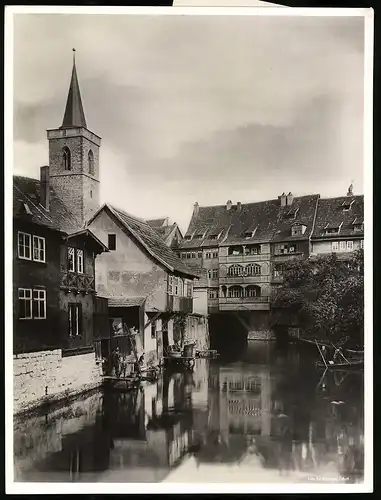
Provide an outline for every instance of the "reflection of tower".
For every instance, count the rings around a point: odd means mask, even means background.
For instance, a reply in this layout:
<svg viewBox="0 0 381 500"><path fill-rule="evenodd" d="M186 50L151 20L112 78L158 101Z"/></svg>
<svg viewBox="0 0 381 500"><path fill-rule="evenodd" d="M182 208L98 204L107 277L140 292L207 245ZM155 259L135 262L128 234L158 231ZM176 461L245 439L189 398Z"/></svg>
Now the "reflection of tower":
<svg viewBox="0 0 381 500"><path fill-rule="evenodd" d="M261 371L261 435L265 436L269 436L271 431L271 379L269 371Z"/></svg>

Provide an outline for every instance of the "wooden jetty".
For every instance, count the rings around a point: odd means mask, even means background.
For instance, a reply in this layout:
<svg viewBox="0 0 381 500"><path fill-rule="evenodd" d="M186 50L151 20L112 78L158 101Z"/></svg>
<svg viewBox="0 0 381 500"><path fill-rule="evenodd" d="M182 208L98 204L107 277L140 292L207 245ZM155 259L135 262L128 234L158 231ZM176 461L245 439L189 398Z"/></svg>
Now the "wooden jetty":
<svg viewBox="0 0 381 500"><path fill-rule="evenodd" d="M216 358L220 355L219 354L217 351L218 350L213 350L209 349L211 350L200 350L196 351L196 357L199 358Z"/></svg>
<svg viewBox="0 0 381 500"><path fill-rule="evenodd" d="M193 369L193 368L195 364L195 356L164 356L164 360L167 367L174 368L182 368Z"/></svg>

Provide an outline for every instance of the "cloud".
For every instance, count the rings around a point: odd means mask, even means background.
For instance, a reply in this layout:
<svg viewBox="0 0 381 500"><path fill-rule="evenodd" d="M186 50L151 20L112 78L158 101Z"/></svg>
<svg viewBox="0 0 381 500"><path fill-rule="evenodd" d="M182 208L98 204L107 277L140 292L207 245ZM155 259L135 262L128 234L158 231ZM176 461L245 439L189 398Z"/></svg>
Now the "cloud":
<svg viewBox="0 0 381 500"><path fill-rule="evenodd" d="M15 167L33 172L45 162L47 146L45 129L61 126L71 71L71 48L76 47L77 67L88 127L102 137L102 194L111 201L115 197L136 215L175 215L185 221L196 199L204 204L223 203L229 198L247 197L248 202L259 196L276 197L279 183L290 184L296 193L313 190L325 195L340 194L353 177L358 190L362 190L363 81L364 19L357 17L262 17L77 15L17 15L15 22L14 95L15 110L14 127L16 160Z"/></svg>

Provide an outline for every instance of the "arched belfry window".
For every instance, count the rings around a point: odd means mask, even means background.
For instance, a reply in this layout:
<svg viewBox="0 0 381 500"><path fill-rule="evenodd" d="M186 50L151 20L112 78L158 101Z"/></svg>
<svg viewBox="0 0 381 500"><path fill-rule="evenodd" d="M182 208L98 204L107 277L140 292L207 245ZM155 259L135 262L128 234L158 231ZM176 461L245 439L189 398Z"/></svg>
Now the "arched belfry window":
<svg viewBox="0 0 381 500"><path fill-rule="evenodd" d="M62 153L63 156L62 157L64 170L71 170L71 156L69 148L65 147L64 146Z"/></svg>
<svg viewBox="0 0 381 500"><path fill-rule="evenodd" d="M88 163L89 173L90 175L94 175L94 156L92 150L90 150L88 154Z"/></svg>

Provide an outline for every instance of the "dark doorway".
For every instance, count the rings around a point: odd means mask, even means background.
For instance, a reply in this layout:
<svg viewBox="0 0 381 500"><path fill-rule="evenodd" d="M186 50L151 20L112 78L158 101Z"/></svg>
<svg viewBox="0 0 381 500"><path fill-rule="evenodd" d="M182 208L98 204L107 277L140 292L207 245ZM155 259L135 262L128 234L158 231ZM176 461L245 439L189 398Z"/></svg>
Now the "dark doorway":
<svg viewBox="0 0 381 500"><path fill-rule="evenodd" d="M163 343L163 350L165 354L167 354L169 345L168 330L169 329L164 329L162 333Z"/></svg>

